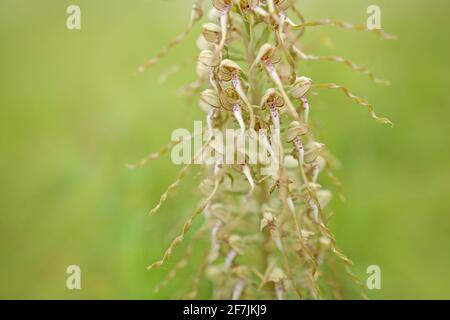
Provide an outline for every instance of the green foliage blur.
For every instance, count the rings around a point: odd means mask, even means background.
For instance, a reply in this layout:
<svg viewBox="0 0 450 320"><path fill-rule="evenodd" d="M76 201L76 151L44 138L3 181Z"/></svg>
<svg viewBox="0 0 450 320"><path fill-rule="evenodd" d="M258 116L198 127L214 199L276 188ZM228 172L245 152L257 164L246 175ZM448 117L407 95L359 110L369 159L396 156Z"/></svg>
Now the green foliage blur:
<svg viewBox="0 0 450 320"><path fill-rule="evenodd" d="M154 218L146 215L175 177L179 168L166 156L139 170L129 170L124 166L167 144L173 129L181 127L192 129L194 119L204 119L197 105L175 94L178 87L195 80L196 39L199 27L161 63L142 75L134 75L135 69L186 27L189 20L191 0L70 0L0 0L0 298L55 299L160 299L179 297L189 288L201 250L195 250L193 264L179 274L167 288L156 294L153 289L185 252L186 245L179 247L170 263L160 270L146 271L146 266L160 257L196 205L198 177L188 178ZM449 78L450 63L449 24L450 5L449 1L379 0L384 30L399 35L397 42L379 40L375 35L325 27L308 31L303 40L311 54L341 55L370 68L380 77L391 80L391 87L379 86L343 65L327 62L301 63L299 71L318 83L333 82L346 85L355 93L374 103L378 114L389 117L396 125L394 129L375 123L364 109L334 91L323 91L311 100L313 121L318 136L342 162L342 168L336 173L345 186L346 202L334 199L332 228L342 249L355 263L354 271L365 281L367 265L380 265L382 272L382 290L368 292L373 299L450 299L450 170L449 127L450 111ZM367 8L373 0L298 0L299 6L308 20L331 18L365 23ZM81 6L82 30L70 32L66 27L66 9L71 3ZM72 264L80 265L82 272L82 290L66 290L66 267ZM187 62L187 66L161 86L158 76L172 65ZM354 286L342 275L347 298L358 298ZM202 295L207 298L208 286L206 282Z"/></svg>

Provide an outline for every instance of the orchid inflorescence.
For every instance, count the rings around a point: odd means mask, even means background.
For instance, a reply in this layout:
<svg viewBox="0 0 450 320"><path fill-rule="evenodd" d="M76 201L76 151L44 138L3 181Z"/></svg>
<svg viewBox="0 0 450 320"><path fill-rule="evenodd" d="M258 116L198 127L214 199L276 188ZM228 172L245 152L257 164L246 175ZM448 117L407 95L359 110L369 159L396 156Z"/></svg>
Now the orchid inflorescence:
<svg viewBox="0 0 450 320"><path fill-rule="evenodd" d="M191 238L185 255L158 287L160 289L176 276L179 269L187 267L195 241L206 240L210 245L199 266L191 287L185 298L198 298L201 282L206 279L212 284L212 299L308 299L341 298L341 294L327 270L333 268L335 258L342 262L346 272L360 289L362 297L366 298L364 286L351 269L352 263L337 247L335 237L327 226L330 216L325 210L333 195L319 183L321 173L328 172L337 181L331 171L335 165L335 160L323 143L316 141L309 122L311 109L309 99L313 89L338 89L354 102L367 108L371 116L379 122L391 124L390 120L376 116L372 105L364 99L354 95L344 86L332 83L314 84L313 80L299 72L299 62L308 60L338 62L366 75L376 83L387 84L367 69L341 57L333 56L320 57L306 54L300 40L307 28L328 25L359 31L368 31L364 27L333 20L306 21L298 8L289 0L212 0L208 17L210 22L204 23L197 44L200 50L197 61L197 81L183 88L183 93L199 97L199 105L206 114L206 129L224 130L228 128L238 128L242 136L266 129L271 135L264 138L268 148L277 144L281 152L279 166L266 175L260 175L261 165L246 161L231 165L220 161L202 166L203 180L198 189L203 198L191 217L186 221L181 232L170 245L160 260L150 265L148 269L159 267L170 259L175 248L181 244L196 218L203 216L205 221ZM179 43L203 16L202 1L197 0L194 4L190 23L187 30L173 41L156 56L138 69L140 73L167 54L170 48ZM187 175L191 165L185 165L175 182L171 184L151 213L156 212ZM152 154L133 167L141 166L169 150L180 141L169 144L158 153ZM210 136L200 150L214 149L214 142ZM395 38L381 30L374 30L375 34L385 39Z"/></svg>

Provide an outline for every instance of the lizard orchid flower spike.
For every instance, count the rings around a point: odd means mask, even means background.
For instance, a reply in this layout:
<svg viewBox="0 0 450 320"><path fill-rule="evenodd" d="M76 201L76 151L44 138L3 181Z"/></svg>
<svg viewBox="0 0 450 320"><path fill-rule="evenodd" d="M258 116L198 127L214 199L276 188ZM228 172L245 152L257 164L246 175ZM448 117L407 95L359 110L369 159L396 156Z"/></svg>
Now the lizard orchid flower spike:
<svg viewBox="0 0 450 320"><path fill-rule="evenodd" d="M360 287L361 298L367 298L364 285L352 271L352 262L339 250L336 239L328 225L331 215L325 211L332 197L326 185L331 182L340 188L339 181L332 171L338 163L324 144L317 141L314 135L315 121L310 121L309 90L333 90L339 92L356 104L367 109L372 117L379 122L391 124L388 118L379 118L370 102L356 95L344 85L333 83L312 83L313 74L302 74L304 61L328 61L342 64L378 83L384 83L369 70L345 58L333 55L317 56L305 44L302 37L305 31L325 25L356 31L367 31L365 27L337 20L325 19L314 21L306 20L301 7L291 0L195 0L188 30L181 34L154 58L141 67L139 72L157 62L182 40L203 17L201 32L196 43L200 53L187 61L196 60L197 79L181 91L194 100L206 116L206 126L190 135L166 145L159 151L149 155L129 168L138 168L168 152L180 143L201 136L203 143L179 173L175 181L168 186L151 213L157 212L188 175L195 162L202 179L196 190L201 198L198 205L182 226L181 231L164 252L162 258L150 265L148 269L160 267L172 258L175 249L185 250L180 262L176 263L166 279L157 288L161 288L177 275L182 268L198 267L186 296L173 298L206 298L200 289L207 278L212 289L211 299L331 299L335 291L327 281L339 270L332 270L336 258L341 262L350 280ZM371 31L386 39L394 38L381 30ZM194 222L201 216L203 225L193 229ZM205 1L209 4L209 14L203 15ZM200 156L206 155L208 159L204 162L198 161ZM193 254L193 250L205 250L204 254ZM331 179L321 180L326 173ZM189 240L187 249L181 245ZM205 127L210 134L204 135ZM229 128L232 134L228 140Z"/></svg>

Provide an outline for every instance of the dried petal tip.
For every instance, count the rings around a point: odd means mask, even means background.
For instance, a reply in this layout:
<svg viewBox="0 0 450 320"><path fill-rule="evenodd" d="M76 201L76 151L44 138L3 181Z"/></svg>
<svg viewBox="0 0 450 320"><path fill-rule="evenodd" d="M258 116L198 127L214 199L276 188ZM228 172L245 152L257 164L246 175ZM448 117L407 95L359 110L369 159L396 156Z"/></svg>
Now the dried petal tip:
<svg viewBox="0 0 450 320"><path fill-rule="evenodd" d="M298 99L303 97L310 89L313 83L311 79L306 77L297 77L297 78L290 91L290 95L294 98Z"/></svg>

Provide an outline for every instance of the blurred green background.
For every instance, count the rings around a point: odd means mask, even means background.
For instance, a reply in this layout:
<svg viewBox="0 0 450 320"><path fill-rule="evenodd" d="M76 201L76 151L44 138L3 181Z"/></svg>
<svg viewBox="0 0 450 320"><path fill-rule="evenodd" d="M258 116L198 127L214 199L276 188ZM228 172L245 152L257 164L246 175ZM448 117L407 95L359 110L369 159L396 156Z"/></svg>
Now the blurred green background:
<svg viewBox="0 0 450 320"><path fill-rule="evenodd" d="M176 259L163 269L147 272L146 266L160 257L194 207L196 199L192 190L197 182L194 178L184 182L176 195L153 218L145 215L179 171L166 156L137 171L129 171L124 165L158 149L169 141L172 129L180 127L192 128L192 120L203 116L194 103L186 108L186 99L175 94L176 88L195 79L194 64L189 65L163 85L158 84L159 74L175 63L179 63L197 54L194 42L199 29L157 66L140 76L133 75L134 69L187 26L191 1L181 0L38 0L0 0L0 182L0 298L53 298L136 299L169 298L182 291L195 270L194 265L182 272L168 288L156 294L152 290ZM339 54L369 68L381 77L391 79L392 87L378 86L344 66L327 62L301 64L302 71L317 82L336 82L346 85L375 104L378 113L390 117L396 124L394 129L375 123L363 109L336 92L323 92L312 101L312 113L319 136L344 164L337 174L345 185L347 202L334 201L332 228L343 251L354 260L356 273L365 280L367 265L378 264L382 271L382 290L369 292L370 297L388 299L450 298L450 160L449 137L450 102L449 87L450 53L448 16L450 5L449 1L367 0L298 0L307 19L332 18L364 23L368 4L381 5L383 28L400 36L397 42L381 41L374 35L323 27L308 32L304 39L312 54ZM66 269L69 264L80 265L82 272L82 291L70 291L65 288ZM66 9L69 4L78 4L82 11L82 30L73 32L66 29ZM349 283L347 297L357 297ZM177 249L176 257L181 257L186 246Z"/></svg>

